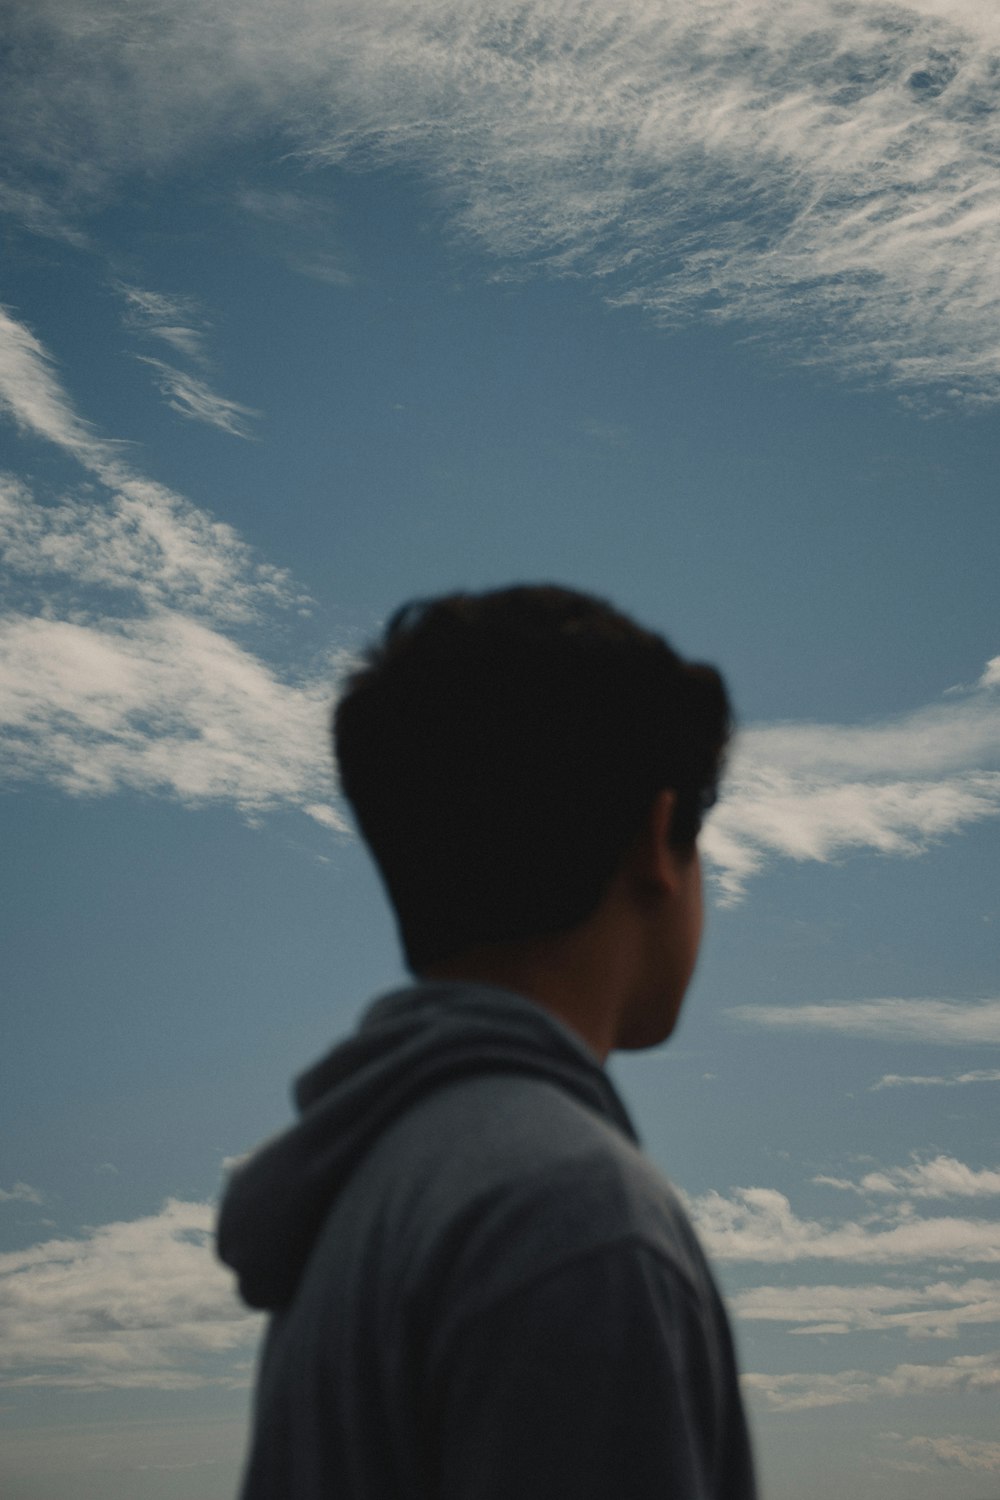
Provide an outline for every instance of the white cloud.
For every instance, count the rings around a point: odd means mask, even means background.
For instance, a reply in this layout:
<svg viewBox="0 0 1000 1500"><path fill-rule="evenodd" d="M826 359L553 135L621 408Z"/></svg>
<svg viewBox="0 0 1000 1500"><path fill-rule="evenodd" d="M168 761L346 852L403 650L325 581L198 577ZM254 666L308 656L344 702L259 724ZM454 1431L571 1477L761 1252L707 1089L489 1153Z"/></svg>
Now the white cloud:
<svg viewBox="0 0 1000 1500"><path fill-rule="evenodd" d="M190 804L223 799L250 813L308 802L316 819L338 829L344 826L331 808L314 801L334 788L325 740L331 688L327 680L299 687L284 683L264 663L218 631L176 611L161 610L139 620L86 623L15 616L0 622L0 721L6 734L12 775L42 777L77 795L106 794L124 787L173 795Z"/></svg>
<svg viewBox="0 0 1000 1500"><path fill-rule="evenodd" d="M85 1389L114 1388L184 1389L210 1383L245 1384L245 1376L212 1357L246 1350L258 1337L261 1322L238 1302L231 1277L215 1259L212 1240L214 1213L212 1205L168 1200L157 1215L99 1226L84 1237L51 1240L17 1252L0 1255L0 1384L11 1386L53 1385Z"/></svg>
<svg viewBox="0 0 1000 1500"><path fill-rule="evenodd" d="M182 415L216 427L232 435L245 438L251 436L247 420L260 416L260 412L216 393L202 380L163 361L147 356L136 356L155 371L157 382L170 407Z"/></svg>
<svg viewBox="0 0 1000 1500"><path fill-rule="evenodd" d="M176 324L161 324L148 328L149 335L159 338L181 353L193 359L202 359L204 355L204 336L199 330Z"/></svg>
<svg viewBox="0 0 1000 1500"><path fill-rule="evenodd" d="M195 301L189 297L159 293L119 282L117 289L125 300L126 308L125 317L126 325L138 331L160 339L188 357L199 360L204 357L204 332L199 325L201 321Z"/></svg>
<svg viewBox="0 0 1000 1500"><path fill-rule="evenodd" d="M994 1196L1000 1193L1000 1170L974 1169L952 1157L940 1155L932 1160L922 1162L915 1159L915 1165L866 1173L857 1183L825 1176L813 1178L815 1182L868 1195L900 1196L928 1198Z"/></svg>
<svg viewBox="0 0 1000 1500"><path fill-rule="evenodd" d="M98 437L80 420L37 339L15 321L0 314L0 396L23 427L64 447L100 482L77 495L40 505L23 484L0 476L0 525L5 566L23 582L26 599L0 616L0 721L6 730L6 773L9 778L43 777L76 794L107 793L122 787L169 793L189 802L224 799L251 813L284 805L302 807L328 827L344 827L328 801L333 785L328 763L326 723L333 671L297 681L284 678L224 631L256 621L263 611L305 603L284 571L260 561L233 529L125 465L116 446ZM42 601L32 608L31 589L44 589Z"/></svg>
<svg viewBox="0 0 1000 1500"><path fill-rule="evenodd" d="M246 618L259 603L302 604L286 571L259 561L233 528L216 520L181 497L135 471L123 458L123 445L98 436L91 425L82 420L57 377L52 360L36 337L0 307L0 413L6 411L22 430L52 442L69 453L107 489L110 503L65 499L58 506L36 506L28 490L16 480L0 474L0 520L6 565L24 575L65 574L83 583L137 589L147 602L179 602L209 610L216 618Z"/></svg>
<svg viewBox="0 0 1000 1500"><path fill-rule="evenodd" d="M253 619L261 610L303 603L285 572L260 561L235 531L131 468L119 445L102 438L80 418L48 355L32 332L0 309L0 403L22 428L62 446L105 488L42 505L16 480L0 481L0 509L6 565L20 577L64 588L63 603L49 591L34 626L25 611L7 616L4 639L36 661L42 643L68 652L34 682L10 663L19 708L21 765L34 773L58 767L62 785L80 784L76 768L68 777L65 733L93 726L94 696L90 690L73 706L66 699L73 662L105 663L119 686L139 681L134 666L148 647L151 676L174 702L179 698L165 654L173 643L197 652L191 667L202 681L210 655L219 669L226 708L222 725L212 715L212 694L206 690L196 717L164 711L163 722L175 722L181 738L239 737L232 711L238 648L221 635L210 650L205 636L181 631L176 612L227 627ZM977 687L887 724L859 727L796 725L751 728L742 735L723 799L706 829L702 843L726 900L738 899L748 878L776 856L828 861L853 848L914 855L931 839L1000 812L1000 771L991 769L1000 741L1000 708L989 668ZM287 684L258 662L255 691L239 695L254 711L245 740L258 748L276 735L264 722L270 709L293 702L299 719L311 716L325 683ZM147 360L165 379L178 408L240 433L250 410L216 396L202 383L158 361ZM123 784L156 785L130 751L117 761L109 749L90 780L111 788L122 764L131 767ZM184 311L178 302L133 287L130 293L145 318ZM315 810L326 790L318 771L296 777L290 796ZM134 738L137 719L147 717L148 695L121 699L116 721ZM112 609L95 615L92 596L83 604L79 590L98 587L119 595ZM315 769L326 754L324 734L300 754ZM48 725L43 696L61 675ZM222 785L214 771L204 779Z"/></svg>
<svg viewBox="0 0 1000 1500"><path fill-rule="evenodd" d="M942 1466L959 1468L979 1473L1000 1473L1000 1442L977 1439L966 1436L948 1435L936 1438L924 1435L904 1439L898 1435L892 1435L905 1451L929 1459L930 1463L905 1464L905 1470L925 1472Z"/></svg>
<svg viewBox="0 0 1000 1500"><path fill-rule="evenodd" d="M111 590L124 608L130 595L149 607L174 606L223 623L249 622L261 608L305 603L285 571L259 561L237 532L163 487L119 468L101 466L106 488L98 493L91 487L79 495L64 495L55 503L39 504L23 482L0 473L0 545L7 569L25 579L45 583L51 599L53 586Z"/></svg>
<svg viewBox="0 0 1000 1500"><path fill-rule="evenodd" d="M39 1205L43 1202L42 1194L36 1189L25 1183L16 1181L11 1189L7 1190L0 1188L0 1202L24 1202Z"/></svg>
<svg viewBox="0 0 1000 1500"><path fill-rule="evenodd" d="M806 768L813 774L842 778L935 776L944 771L964 771L1000 757L997 741L1000 705L991 690L999 684L988 667L972 690L953 689L944 701L889 720L849 727L832 724L782 724L747 728L741 735L734 771L739 775L742 760L796 775Z"/></svg>
<svg viewBox="0 0 1000 1500"><path fill-rule="evenodd" d="M142 327L155 327L160 324L180 321L190 325L198 316L196 301L191 297L181 294L165 294L126 283L117 283L117 289L125 299L129 315Z"/></svg>
<svg viewBox="0 0 1000 1500"><path fill-rule="evenodd" d="M76 414L56 376L52 360L35 335L0 305L0 412L9 415L22 431L36 434L70 451L88 468L116 463L118 456L114 445L98 440L91 427Z"/></svg>
<svg viewBox="0 0 1000 1500"><path fill-rule="evenodd" d="M192 298L165 294L118 282L117 289L124 299L126 325L138 332L158 339L189 358L203 363L205 358L204 334L197 306ZM190 419L203 422L231 435L246 438L251 435L249 421L261 415L258 411L217 393L202 379L152 356L138 355L138 359L154 371L156 382L171 409Z"/></svg>
<svg viewBox="0 0 1000 1500"><path fill-rule="evenodd" d="M706 855L716 869L723 902L738 900L748 880L776 856L828 862L863 848L887 855L917 855L933 841L975 822L1000 815L1000 700L989 668L975 688L949 693L943 701L888 721L860 726L793 724L748 727L738 737L721 800L701 838Z"/></svg>
<svg viewBox="0 0 1000 1500"><path fill-rule="evenodd" d="M942 1364L900 1364L885 1376L859 1370L850 1370L833 1373L792 1373L778 1374L749 1373L743 1376L744 1387L772 1410L794 1411L871 1401L880 1398L894 1399L925 1395L992 1393L1000 1389L1000 1353L957 1357Z"/></svg>
<svg viewBox="0 0 1000 1500"><path fill-rule="evenodd" d="M1000 1288L996 1281L980 1278L958 1283L941 1280L918 1287L872 1284L826 1284L791 1286L758 1286L733 1295L729 1304L739 1320L776 1322L794 1325L794 1332L806 1335L839 1335L857 1331L902 1332L912 1338L956 1338L966 1328L1000 1322Z"/></svg>
<svg viewBox="0 0 1000 1500"><path fill-rule="evenodd" d="M786 1196L773 1188L736 1188L728 1198L714 1190L689 1200L689 1206L700 1234L713 1258L721 1262L763 1262L783 1265L805 1260L825 1260L861 1264L948 1260L953 1263L1000 1263L1000 1222L944 1216L921 1217L910 1211L891 1217L826 1222L799 1218Z"/></svg>
<svg viewBox="0 0 1000 1500"><path fill-rule="evenodd" d="M28 173L40 163L64 172L79 195L106 189L117 172L157 169L201 144L283 127L315 161L404 159L422 166L443 186L458 224L507 262L535 262L596 277L612 301L637 303L661 319L737 317L781 331L803 359L834 361L854 372L884 371L903 386L935 386L980 400L1000 393L1000 292L992 271L1000 208L994 80L1000 46L996 7L957 0L914 0L883 8L858 0L683 0L666 7L657 0L502 0L486 9L461 0L291 1L277 10L265 0L245 0L236 13L226 0L154 0L138 14L119 0L92 0L85 23L71 0L19 10L15 38L32 47L34 67L11 77L2 98L11 153Z"/></svg>
<svg viewBox="0 0 1000 1500"><path fill-rule="evenodd" d="M961 1002L935 999L880 998L876 999L796 1005L748 1005L732 1008L728 1013L736 1020L776 1030L827 1033L889 1041L925 1043L937 1045L1000 1045L1000 999Z"/></svg>
<svg viewBox="0 0 1000 1500"><path fill-rule="evenodd" d="M980 1069L952 1075L908 1075L886 1074L870 1087L872 1091L893 1087L916 1086L941 1086L952 1087L980 1083L991 1083L1000 1082L1000 1069Z"/></svg>

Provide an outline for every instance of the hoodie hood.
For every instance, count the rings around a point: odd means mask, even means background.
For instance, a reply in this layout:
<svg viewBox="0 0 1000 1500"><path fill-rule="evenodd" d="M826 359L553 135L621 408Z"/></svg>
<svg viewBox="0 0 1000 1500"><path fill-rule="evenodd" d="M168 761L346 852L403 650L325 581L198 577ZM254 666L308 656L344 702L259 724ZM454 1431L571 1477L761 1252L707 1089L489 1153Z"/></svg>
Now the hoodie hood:
<svg viewBox="0 0 1000 1500"><path fill-rule="evenodd" d="M560 1086L636 1140L628 1115L599 1060L569 1028L527 998L501 989L457 983L419 984L384 996L369 1008L355 1033L297 1079L294 1094L300 1120L266 1145L234 1173L222 1204L218 1229L218 1254L238 1275L241 1295L251 1307L274 1310L290 1302L315 1241L340 1190L377 1137L422 1096L448 1082L474 1074L509 1072L538 1076Z"/></svg>

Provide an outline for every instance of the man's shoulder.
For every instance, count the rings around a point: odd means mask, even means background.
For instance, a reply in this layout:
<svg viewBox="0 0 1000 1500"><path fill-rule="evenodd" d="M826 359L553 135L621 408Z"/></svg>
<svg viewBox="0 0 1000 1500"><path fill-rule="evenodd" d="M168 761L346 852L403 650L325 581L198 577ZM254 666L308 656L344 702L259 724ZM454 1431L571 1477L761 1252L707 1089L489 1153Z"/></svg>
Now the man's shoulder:
<svg viewBox="0 0 1000 1500"><path fill-rule="evenodd" d="M394 1216L401 1242L409 1243L413 1268L445 1268L453 1290L458 1281L477 1288L481 1298L498 1298L570 1261L630 1242L644 1244L699 1293L707 1274L702 1254L678 1196L666 1177L618 1126L551 1081L514 1074L488 1073L456 1081L422 1100L374 1149L368 1187L382 1186L395 1202Z"/></svg>

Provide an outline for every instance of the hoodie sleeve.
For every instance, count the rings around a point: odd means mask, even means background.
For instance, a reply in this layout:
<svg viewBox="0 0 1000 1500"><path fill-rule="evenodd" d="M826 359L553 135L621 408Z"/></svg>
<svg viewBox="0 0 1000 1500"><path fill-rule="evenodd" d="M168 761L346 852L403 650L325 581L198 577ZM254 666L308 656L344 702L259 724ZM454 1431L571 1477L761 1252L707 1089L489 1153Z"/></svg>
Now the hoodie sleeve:
<svg viewBox="0 0 1000 1500"><path fill-rule="evenodd" d="M726 1315L714 1293L707 1303L662 1255L640 1241L628 1241L580 1256L505 1298L458 1330L439 1368L436 1466L441 1500L551 1500L564 1495L579 1500L752 1500L755 1493L750 1452Z"/></svg>

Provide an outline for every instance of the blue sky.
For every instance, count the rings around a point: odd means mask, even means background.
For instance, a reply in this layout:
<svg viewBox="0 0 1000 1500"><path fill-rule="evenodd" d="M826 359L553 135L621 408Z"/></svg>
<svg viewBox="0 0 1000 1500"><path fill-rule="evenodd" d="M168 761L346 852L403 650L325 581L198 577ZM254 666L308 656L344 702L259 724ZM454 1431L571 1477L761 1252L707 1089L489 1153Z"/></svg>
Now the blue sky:
<svg viewBox="0 0 1000 1500"><path fill-rule="evenodd" d="M725 793L704 835L710 911L703 956L678 1034L667 1048L612 1064L649 1149L687 1195L734 1312L767 1497L987 1500L999 1483L1000 991L997 980L1000 646L997 604L1000 341L997 10L976 0L596 3L318 0L151 0L48 0L10 16L0 99L4 265L0 304L0 715L4 731L5 1119L0 1161L0 1475L9 1500L222 1500L237 1485L258 1323L240 1310L208 1237L225 1164L289 1119L288 1082L403 972L380 888L337 797L325 729L338 674L403 598L456 588L549 578L602 593L727 674L742 722Z"/></svg>

